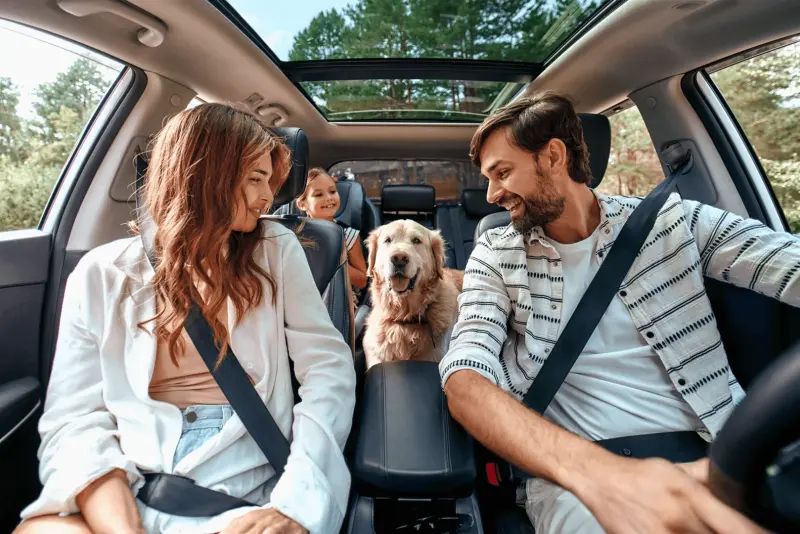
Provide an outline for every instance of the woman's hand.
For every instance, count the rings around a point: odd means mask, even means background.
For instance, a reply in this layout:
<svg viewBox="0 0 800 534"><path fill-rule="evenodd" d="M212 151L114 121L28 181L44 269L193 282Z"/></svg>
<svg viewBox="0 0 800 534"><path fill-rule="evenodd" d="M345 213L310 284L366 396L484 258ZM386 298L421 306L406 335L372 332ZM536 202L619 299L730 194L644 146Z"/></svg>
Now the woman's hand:
<svg viewBox="0 0 800 534"><path fill-rule="evenodd" d="M267 508L252 511L232 521L220 534L308 534L308 531L298 523L273 508Z"/></svg>

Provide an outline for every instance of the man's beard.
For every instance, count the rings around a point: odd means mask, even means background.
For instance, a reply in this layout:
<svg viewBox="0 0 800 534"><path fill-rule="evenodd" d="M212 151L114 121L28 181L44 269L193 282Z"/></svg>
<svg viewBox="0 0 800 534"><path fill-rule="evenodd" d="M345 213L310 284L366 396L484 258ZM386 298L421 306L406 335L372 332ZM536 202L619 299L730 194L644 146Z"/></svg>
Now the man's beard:
<svg viewBox="0 0 800 534"><path fill-rule="evenodd" d="M538 226L543 226L556 220L563 214L566 199L556 191L553 182L548 178L536 172L535 177L539 196L530 198L525 198L512 193L507 193L499 203L506 205L510 202L516 200L522 201L523 213L517 216L512 216L512 223L516 231L524 234Z"/></svg>

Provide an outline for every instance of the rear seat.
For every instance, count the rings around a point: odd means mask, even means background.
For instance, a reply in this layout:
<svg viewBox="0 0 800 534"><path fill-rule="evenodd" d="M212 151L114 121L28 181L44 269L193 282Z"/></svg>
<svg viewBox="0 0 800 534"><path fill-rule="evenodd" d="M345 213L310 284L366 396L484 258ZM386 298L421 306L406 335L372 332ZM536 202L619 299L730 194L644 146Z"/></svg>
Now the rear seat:
<svg viewBox="0 0 800 534"><path fill-rule="evenodd" d="M382 188L381 195L381 216L385 223L396 220L403 219L413 220L430 229L434 229L435 203L435 188L429 185L416 184L412 185L387 185Z"/></svg>
<svg viewBox="0 0 800 534"><path fill-rule="evenodd" d="M483 217L499 211L504 211L502 207L489 203L486 199L486 189L463 189L460 206L442 206L437 209L435 222L446 242L447 267L461 270L465 269L467 261L473 249L473 236L478 223Z"/></svg>

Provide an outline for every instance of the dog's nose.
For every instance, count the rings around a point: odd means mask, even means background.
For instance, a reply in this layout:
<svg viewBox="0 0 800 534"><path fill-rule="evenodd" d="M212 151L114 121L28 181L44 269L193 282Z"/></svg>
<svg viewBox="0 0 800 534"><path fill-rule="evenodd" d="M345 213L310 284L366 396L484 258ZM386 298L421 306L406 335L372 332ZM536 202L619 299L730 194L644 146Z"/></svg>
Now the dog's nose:
<svg viewBox="0 0 800 534"><path fill-rule="evenodd" d="M392 264L397 268L402 268L406 266L409 262L409 258L408 254L404 253L396 253L392 255L391 260Z"/></svg>

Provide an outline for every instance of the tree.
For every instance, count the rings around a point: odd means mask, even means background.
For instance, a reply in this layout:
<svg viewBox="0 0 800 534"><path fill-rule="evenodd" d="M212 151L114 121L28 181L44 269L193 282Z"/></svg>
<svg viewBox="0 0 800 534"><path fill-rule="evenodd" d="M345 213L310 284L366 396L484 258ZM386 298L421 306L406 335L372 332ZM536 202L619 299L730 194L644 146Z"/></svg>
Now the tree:
<svg viewBox="0 0 800 534"><path fill-rule="evenodd" d="M80 58L71 64L65 72L59 73L53 82L41 84L35 91L38 100L33 106L38 116L33 126L40 144L48 148L43 151L37 151L36 155L44 166L62 165L66 161L82 130L96 108L108 85L94 62L84 58Z"/></svg>
<svg viewBox="0 0 800 534"><path fill-rule="evenodd" d="M598 190L603 193L613 195L644 196L652 190L664 177L663 171L642 117L636 108L630 108L614 115L610 119L612 144L606 174Z"/></svg>
<svg viewBox="0 0 800 534"><path fill-rule="evenodd" d="M17 115L18 93L8 78L0 78L0 231L36 227L60 173L82 130L97 106L108 84L92 61L82 58L77 60L65 71L58 74L53 82L41 84L34 92L38 100L32 105L37 116L31 120L23 120Z"/></svg>
<svg viewBox="0 0 800 534"><path fill-rule="evenodd" d="M797 103L800 98L800 45L795 44L748 60L721 70L713 75L713 79L760 157L778 161L800 157L800 108Z"/></svg>
<svg viewBox="0 0 800 534"><path fill-rule="evenodd" d="M15 140L19 133L21 124L17 112L17 106L19 102L19 95L16 87L10 78L5 77L0 77L0 157L4 156L9 157L13 156Z"/></svg>
<svg viewBox="0 0 800 534"><path fill-rule="evenodd" d="M291 60L305 60L347 58L445 58L538 61L553 47L552 39L560 39L580 23L593 6L583 6L575 0L558 0L553 4L523 0L494 0L490 2L475 0L358 0L340 12L333 10L319 14L296 36L289 56ZM411 110L421 119L430 110L484 114L505 85L501 83L479 84L467 81L403 80L368 80L356 82L323 82L303 83L304 87L325 112L343 112L356 119L358 111L373 110L368 118L393 118L392 110L402 110L406 118ZM552 34L556 22L560 33Z"/></svg>

